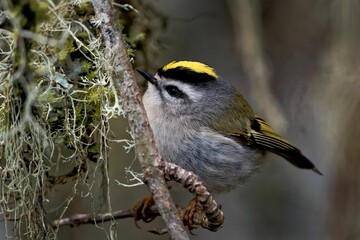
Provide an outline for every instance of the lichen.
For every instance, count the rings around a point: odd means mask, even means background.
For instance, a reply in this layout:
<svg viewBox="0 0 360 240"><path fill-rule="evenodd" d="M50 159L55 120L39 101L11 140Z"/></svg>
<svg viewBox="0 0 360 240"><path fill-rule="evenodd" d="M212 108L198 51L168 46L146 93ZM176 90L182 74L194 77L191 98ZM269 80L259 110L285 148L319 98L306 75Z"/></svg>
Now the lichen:
<svg viewBox="0 0 360 240"><path fill-rule="evenodd" d="M106 56L99 29L94 24L94 12L89 2L26 0L20 0L15 6L11 1L5 0L3 8L7 11L2 11L3 21L0 30L0 44L2 51L0 57L0 207L6 222L11 221L14 226L14 232L7 232L7 236L28 239L51 239L56 238L57 229L53 229L48 226L47 213L45 202L49 201L48 194L58 183L73 182L73 193L68 196L65 205L59 206L60 214L56 217L61 218L66 212L80 185L87 186L90 193L94 185L90 179L96 179L98 173L102 172L102 194L105 211L111 212L110 199L107 183L108 148L111 138L109 128L109 119L123 115L124 111L112 83L112 74L113 68ZM146 38L139 26L135 28L136 16L129 13L124 21L129 43L128 54L135 58L135 50L142 51L140 46L146 46ZM75 168L67 175L57 169L62 163L70 163ZM112 223L109 232L116 231Z"/></svg>
<svg viewBox="0 0 360 240"><path fill-rule="evenodd" d="M111 83L111 68L105 67L108 63L101 45L101 37L97 30L91 29L87 20L76 14L75 5L65 1L56 3L31 0L15 6L8 3L8 7L11 11L6 12L6 28L0 30L0 42L9 49L1 56L0 89L0 156L1 178L0 207L6 221L11 220L15 227L14 233L7 233L8 237L15 236L19 238L34 239L39 237L49 239L55 237L54 232L47 224L46 218L47 210L44 205L47 193L54 188L55 179L60 174L55 170L60 161L64 163L69 162L78 169L68 181L73 181L75 194L77 185L90 185L83 180L91 173L92 169L102 169L107 163L108 151L102 151L99 145L108 146L109 115L102 115L102 107L117 104L112 92L108 87ZM31 19L25 18L26 14L34 17ZM63 215L68 206L63 206ZM89 5L82 10L89 11ZM111 196L104 196L105 202ZM86 163L90 168L83 168ZM57 156L53 157L56 149Z"/></svg>

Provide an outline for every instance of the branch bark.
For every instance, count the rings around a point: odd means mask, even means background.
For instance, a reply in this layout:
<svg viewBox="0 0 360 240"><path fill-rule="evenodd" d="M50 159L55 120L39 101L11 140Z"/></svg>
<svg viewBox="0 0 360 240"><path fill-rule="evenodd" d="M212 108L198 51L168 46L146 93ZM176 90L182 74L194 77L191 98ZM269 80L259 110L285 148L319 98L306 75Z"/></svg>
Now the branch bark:
<svg viewBox="0 0 360 240"><path fill-rule="evenodd" d="M199 179L197 175L190 171L188 171L173 163L165 162L164 167L165 176L167 181L174 181L180 183L184 188L188 189L190 193L194 194L196 199L202 207L202 211L196 211L194 215L189 217L192 217L191 222L195 225L203 226L202 227L211 231L215 232L222 228L224 220L224 216L220 206L216 202L203 184Z"/></svg>
<svg viewBox="0 0 360 240"><path fill-rule="evenodd" d="M112 58L113 70L114 75L113 79L113 83L120 95L126 114L136 145L137 156L144 171L144 179L152 194L161 216L164 220L171 238L172 239L190 239L179 216L174 203L171 198L164 179L162 171L159 167L161 164L161 159L154 140L153 134L150 128L142 102L140 92L134 80L134 74L127 51L124 40L121 35L120 27L118 26L111 0L92 0L93 5L97 19L101 22L100 27L104 40L105 45L108 50L107 57Z"/></svg>
<svg viewBox="0 0 360 240"><path fill-rule="evenodd" d="M51 224L52 227L56 228L59 226L66 226L64 225L74 226L84 224L97 224L97 223L110 221L115 219L132 218L134 217L134 212L130 209L128 210L120 210L105 214L98 214L94 216L94 214L75 214L69 217L65 218L58 219L53 221ZM154 205L154 214L157 213L157 209Z"/></svg>

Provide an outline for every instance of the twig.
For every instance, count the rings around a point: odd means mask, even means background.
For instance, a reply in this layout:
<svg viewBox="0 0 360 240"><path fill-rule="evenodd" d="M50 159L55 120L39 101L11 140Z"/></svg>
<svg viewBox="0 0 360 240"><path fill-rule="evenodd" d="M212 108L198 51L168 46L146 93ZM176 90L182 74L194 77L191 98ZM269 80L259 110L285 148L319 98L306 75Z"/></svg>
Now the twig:
<svg viewBox="0 0 360 240"><path fill-rule="evenodd" d="M221 228L223 224L224 220L224 216L219 206L196 175L192 172L186 170L175 164L167 162L164 162L164 169L166 180L179 182L183 187L187 189L194 194L197 200L203 207L203 211L196 211L192 217L193 224L202 226L202 227L215 232Z"/></svg>
<svg viewBox="0 0 360 240"><path fill-rule="evenodd" d="M202 211L195 209L195 211L192 215L190 221L195 225L197 225L212 231L217 231L222 227L224 219L223 214L218 205L195 174L169 162L164 162L163 166L165 177L167 181L174 181L178 182L195 195L196 198L202 206ZM94 223L109 221L114 219L131 218L135 218L135 213L133 209L131 210L121 210L108 214L100 214L96 215L92 214L76 214L68 218L64 218L53 221L51 225L53 227L68 225L73 226L83 224L96 224ZM150 216L157 216L159 213L157 206L153 205L146 209L147 213L146 214ZM186 213L185 209L178 207L178 211L182 216Z"/></svg>
<svg viewBox="0 0 360 240"><path fill-rule="evenodd" d="M52 228L56 228L59 226L63 226L67 225L74 226L84 224L97 224L95 223L110 221L116 219L133 218L134 216L134 212L130 209L128 210L120 210L110 213L94 215L95 214L75 214L70 217L54 220L51 224ZM157 206L153 206L149 209L152 211L152 214L158 214Z"/></svg>
<svg viewBox="0 0 360 240"><path fill-rule="evenodd" d="M115 17L113 6L111 0L92 0L93 7L98 21L101 22L100 27L108 53L107 57L112 58L112 63L114 71L113 83L120 95L135 142L137 155L141 165L144 170L144 179L150 190L158 207L160 213L165 222L171 238L174 239L190 239L182 223L171 198L161 170L157 167L161 165L161 160L154 139L153 134L149 126L144 108L143 107L139 90L134 80L134 74L126 48L125 42L121 35L120 29L117 23L119 21Z"/></svg>

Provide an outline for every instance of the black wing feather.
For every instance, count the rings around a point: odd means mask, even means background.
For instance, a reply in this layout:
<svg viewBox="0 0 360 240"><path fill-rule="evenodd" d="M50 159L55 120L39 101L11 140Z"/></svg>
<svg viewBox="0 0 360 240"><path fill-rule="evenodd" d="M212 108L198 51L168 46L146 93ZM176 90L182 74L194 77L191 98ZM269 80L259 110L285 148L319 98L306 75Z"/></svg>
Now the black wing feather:
<svg viewBox="0 0 360 240"><path fill-rule="evenodd" d="M260 117L256 117L251 124L251 128L250 133L256 145L261 149L266 150L272 152L281 156L297 167L305 169L311 169L319 174L323 175L322 174L309 159L302 154L301 151L279 135L262 119Z"/></svg>

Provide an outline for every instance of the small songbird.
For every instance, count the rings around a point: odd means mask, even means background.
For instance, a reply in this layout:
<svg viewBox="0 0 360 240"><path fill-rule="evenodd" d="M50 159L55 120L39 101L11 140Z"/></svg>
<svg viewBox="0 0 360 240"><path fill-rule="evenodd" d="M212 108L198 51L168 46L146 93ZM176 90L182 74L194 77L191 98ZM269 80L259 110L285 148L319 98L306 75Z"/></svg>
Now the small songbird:
<svg viewBox="0 0 360 240"><path fill-rule="evenodd" d="M217 74L214 69L200 62L184 61L174 61L160 68L155 75L139 70L137 71L150 83L143 97L143 101L151 127L153 131L158 148L164 160L177 164L187 170L194 172L203 182L210 192L223 192L231 190L241 184L257 171L263 163L267 152L271 152L281 156L297 167L305 169L311 169L321 175L321 173L308 158L303 155L299 149L278 134L261 118L255 113L249 104L236 89Z"/></svg>

